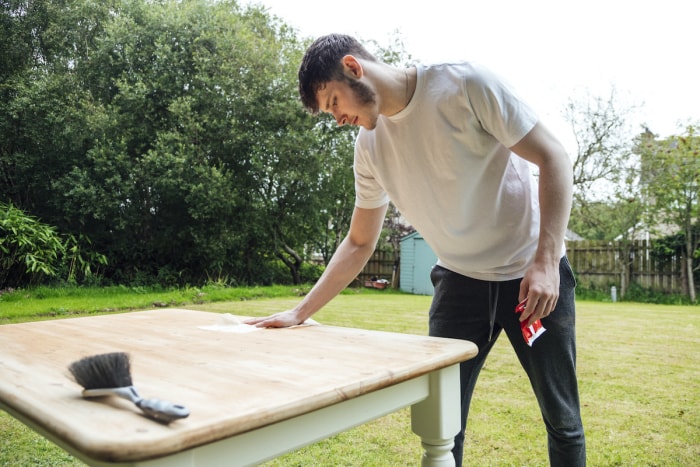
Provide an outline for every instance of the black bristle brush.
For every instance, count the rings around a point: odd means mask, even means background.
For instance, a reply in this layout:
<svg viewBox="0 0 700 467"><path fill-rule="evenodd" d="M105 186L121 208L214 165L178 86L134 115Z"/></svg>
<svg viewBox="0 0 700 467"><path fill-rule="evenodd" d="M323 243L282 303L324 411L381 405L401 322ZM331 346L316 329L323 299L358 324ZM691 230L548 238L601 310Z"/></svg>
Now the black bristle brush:
<svg viewBox="0 0 700 467"><path fill-rule="evenodd" d="M128 354L121 352L113 352L86 357L74 362L69 366L69 370L76 382L84 388L82 395L86 398L114 395L131 401L149 417L161 422L169 423L177 419L184 418L189 415L189 410L183 406L156 399L145 399L140 396L133 384L130 371L130 360Z"/></svg>

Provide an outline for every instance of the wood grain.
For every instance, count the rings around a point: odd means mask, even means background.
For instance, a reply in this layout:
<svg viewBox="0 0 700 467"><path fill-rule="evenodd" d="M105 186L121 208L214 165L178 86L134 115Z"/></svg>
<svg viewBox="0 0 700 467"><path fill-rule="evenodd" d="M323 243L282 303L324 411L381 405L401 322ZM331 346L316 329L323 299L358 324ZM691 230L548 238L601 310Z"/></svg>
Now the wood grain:
<svg viewBox="0 0 700 467"><path fill-rule="evenodd" d="M146 460L225 438L340 402L471 358L478 352L471 342L320 325L237 333L201 329L221 322L220 314L180 309L162 309L150 311L0 326L0 402L73 448L98 460L114 462ZM165 426L147 418L131 403L114 397L86 400L81 397L81 388L71 380L67 368L70 363L83 357L113 351L124 351L130 353L133 382L143 397L154 397L187 406L192 415Z"/></svg>

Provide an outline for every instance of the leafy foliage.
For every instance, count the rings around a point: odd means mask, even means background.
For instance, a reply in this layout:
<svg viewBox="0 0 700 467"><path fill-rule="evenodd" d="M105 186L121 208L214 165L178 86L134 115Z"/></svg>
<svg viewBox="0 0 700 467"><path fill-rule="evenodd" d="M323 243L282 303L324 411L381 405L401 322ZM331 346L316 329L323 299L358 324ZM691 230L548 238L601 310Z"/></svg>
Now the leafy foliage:
<svg viewBox="0 0 700 467"><path fill-rule="evenodd" d="M30 283L35 282L39 276L55 276L57 272L57 264L59 256L66 251L55 228L41 223L37 219L27 216L21 211L10 205L0 205L0 263L2 274L0 278L0 288L16 285L19 276L28 275Z"/></svg>
<svg viewBox="0 0 700 467"><path fill-rule="evenodd" d="M684 275L690 300L695 302L696 298L694 282L694 271L700 267L695 260L700 256L700 236L697 227L700 217L700 137L692 124L686 128L685 134L660 140L656 139L653 134L645 133L639 137L637 148L642 157L642 181L649 208L649 224L661 230L665 227L675 229L681 233L684 241L683 251L686 264Z"/></svg>
<svg viewBox="0 0 700 467"><path fill-rule="evenodd" d="M639 237L642 228L657 238L678 234L684 242L683 251L685 264L680 278L691 301L695 302L695 277L700 269L700 238L697 234L697 226L700 215L700 163L697 125L689 124L682 135L659 139L648 129L634 138L629 138L625 117L634 110L634 106L620 107L614 88L608 100L589 96L581 101L571 100L566 109L566 116L571 124L579 148L574 163L574 200L569 228L588 239L628 242ZM626 295L626 286L631 280L623 276L622 295Z"/></svg>
<svg viewBox="0 0 700 467"><path fill-rule="evenodd" d="M236 284L272 283L279 260L290 269L289 281L302 281L302 265L322 244L334 251L334 244L327 241L329 226L346 227L352 202L352 148L344 132L326 130L302 109L296 94L296 68L304 48L291 30L257 6L241 8L237 2L115 0L104 2L35 0L2 3L2 25L15 41L7 43L1 86L0 196L75 237L91 238L95 249L104 252L110 260L104 272L107 278L117 283L144 283L155 280L167 285L226 280ZM325 205L339 207L332 212L322 212Z"/></svg>
<svg viewBox="0 0 700 467"><path fill-rule="evenodd" d="M92 277L92 267L106 264L106 257L85 247L90 245L90 241L82 235L78 238L69 234L64 240L54 227L43 223L10 204L0 203L0 290L27 284L31 285L40 283L47 278L62 276L65 281L72 283Z"/></svg>

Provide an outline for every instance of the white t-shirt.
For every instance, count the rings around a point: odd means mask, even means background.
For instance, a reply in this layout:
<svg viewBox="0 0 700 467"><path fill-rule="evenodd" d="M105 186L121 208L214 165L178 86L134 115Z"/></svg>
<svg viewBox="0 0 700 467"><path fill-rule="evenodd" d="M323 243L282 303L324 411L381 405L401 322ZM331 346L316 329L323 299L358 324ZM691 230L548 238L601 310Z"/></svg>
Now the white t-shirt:
<svg viewBox="0 0 700 467"><path fill-rule="evenodd" d="M528 162L508 150L535 126L538 119L533 110L520 100L511 89L488 70L470 63L417 66L417 86L409 105L399 113L390 117L380 116L375 130L361 129L356 141L354 169L357 207L370 209L379 207L391 200L401 213L420 233L438 257L438 264L461 274L483 280L508 280L520 278L531 263L537 246L539 230L539 206L536 186Z"/></svg>

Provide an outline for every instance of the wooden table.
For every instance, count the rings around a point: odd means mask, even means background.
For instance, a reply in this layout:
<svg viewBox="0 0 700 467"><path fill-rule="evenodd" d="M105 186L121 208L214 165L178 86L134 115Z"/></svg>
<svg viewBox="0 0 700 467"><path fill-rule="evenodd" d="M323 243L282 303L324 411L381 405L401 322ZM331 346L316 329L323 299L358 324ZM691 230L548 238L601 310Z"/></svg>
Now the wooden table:
<svg viewBox="0 0 700 467"><path fill-rule="evenodd" d="M240 332L252 328L223 323L225 315L180 309L159 310L7 325L0 326L0 409L4 410L83 461L94 466L132 465L173 467L199 465L243 466L256 464L410 405L413 431L423 439L423 466L454 466L451 452L453 436L460 430L458 362L474 357L478 349L470 342L393 333L317 325ZM81 397L81 388L68 377L67 365L81 357L115 351L130 353L132 381L143 397L159 398L189 407L191 416L166 425L147 419L132 403L115 397L88 400Z"/></svg>

